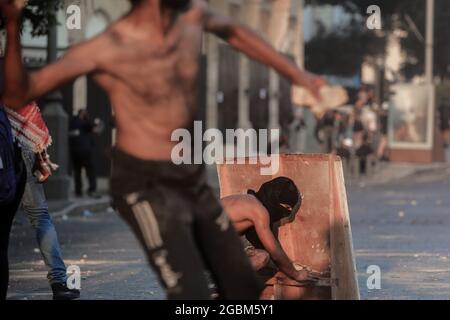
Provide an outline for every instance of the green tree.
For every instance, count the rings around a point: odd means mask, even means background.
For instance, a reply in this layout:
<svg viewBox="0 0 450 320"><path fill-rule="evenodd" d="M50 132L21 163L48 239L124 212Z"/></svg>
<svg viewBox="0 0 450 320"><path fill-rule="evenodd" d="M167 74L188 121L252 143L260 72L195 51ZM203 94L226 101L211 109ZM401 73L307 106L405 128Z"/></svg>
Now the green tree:
<svg viewBox="0 0 450 320"><path fill-rule="evenodd" d="M57 24L56 12L63 7L65 1L61 0L29 0L27 5L24 10L23 17L24 21L29 21L31 25L32 29L32 36L46 35L50 26ZM4 27L4 19L2 18L0 22L1 29Z"/></svg>
<svg viewBox="0 0 450 320"><path fill-rule="evenodd" d="M313 72L321 74L329 74L341 76L353 76L359 72L366 56L378 56L384 54L385 39L363 29L359 27L361 23L355 19L350 25L330 32L325 31L325 27L319 26L317 35L306 44L305 51L305 62L307 69Z"/></svg>
<svg viewBox="0 0 450 320"><path fill-rule="evenodd" d="M425 36L425 21L426 1L422 0L306 0L307 5L340 5L348 12L357 17L363 18L363 20L354 19L350 28L352 32L344 32L337 30L325 35L320 35L309 44L307 44L307 49L313 49L307 52L306 60L315 68L320 67L319 58L322 63L322 68L327 69L323 63L340 63L339 69L354 70L356 65L367 56L376 56L384 53L387 37L393 30L403 30L406 36L400 40L407 57L403 67L403 73L407 78L424 73L424 61L425 45L420 35ZM434 66L435 74L443 78L450 78L450 0L435 0L435 55ZM383 30L378 32L366 29L364 20L367 15L367 8L372 5L380 6L383 23ZM335 48L343 48L347 50L337 51ZM349 57L342 58L343 53ZM328 58L324 59L325 54ZM320 54L317 50L321 50Z"/></svg>

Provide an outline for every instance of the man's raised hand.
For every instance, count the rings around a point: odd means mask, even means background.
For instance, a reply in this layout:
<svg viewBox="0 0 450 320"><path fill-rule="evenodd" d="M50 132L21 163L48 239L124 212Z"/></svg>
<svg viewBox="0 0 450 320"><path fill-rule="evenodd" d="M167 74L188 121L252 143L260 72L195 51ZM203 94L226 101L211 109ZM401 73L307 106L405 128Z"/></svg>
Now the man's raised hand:
<svg viewBox="0 0 450 320"><path fill-rule="evenodd" d="M6 18L8 20L17 20L21 15L24 8L26 4L26 0L0 0L0 9L3 14Z"/></svg>
<svg viewBox="0 0 450 320"><path fill-rule="evenodd" d="M323 78L319 76L306 71L304 71L300 80L299 79L295 85L301 86L308 90L314 97L317 101L321 101L320 90L323 86L327 85L327 81Z"/></svg>

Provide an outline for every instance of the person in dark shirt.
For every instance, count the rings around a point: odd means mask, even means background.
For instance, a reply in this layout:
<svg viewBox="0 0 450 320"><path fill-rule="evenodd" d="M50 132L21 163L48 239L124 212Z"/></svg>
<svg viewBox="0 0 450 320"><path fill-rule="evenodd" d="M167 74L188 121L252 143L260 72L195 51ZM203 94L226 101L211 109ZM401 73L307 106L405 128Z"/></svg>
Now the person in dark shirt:
<svg viewBox="0 0 450 320"><path fill-rule="evenodd" d="M356 155L359 159L360 163L360 173L365 174L367 173L367 169L368 162L369 158L374 155L374 150L372 146L371 142L367 133L365 133L363 137L363 142L361 146L356 150Z"/></svg>
<svg viewBox="0 0 450 320"><path fill-rule="evenodd" d="M316 125L315 134L316 138L321 145L324 153L329 153L333 152L334 147L334 143L333 139L334 135L335 117L336 111L332 110L333 111L328 111Z"/></svg>
<svg viewBox="0 0 450 320"><path fill-rule="evenodd" d="M440 130L441 130L444 142L444 148L448 148L450 141L450 98L446 96L445 96L441 99L439 107L440 121Z"/></svg>
<svg viewBox="0 0 450 320"><path fill-rule="evenodd" d="M351 157L351 150L353 142L351 139L347 138L346 139L342 139L340 144L336 151L336 155L340 157L345 163L349 164Z"/></svg>
<svg viewBox="0 0 450 320"><path fill-rule="evenodd" d="M96 196L97 188L97 180L94 159L95 142L94 135L97 127L95 121L92 121L86 109L83 109L79 111L78 115L71 118L69 125L69 141L70 155L73 167L75 187L75 192L77 197L82 197L83 195L82 170L85 169L89 183L88 196Z"/></svg>

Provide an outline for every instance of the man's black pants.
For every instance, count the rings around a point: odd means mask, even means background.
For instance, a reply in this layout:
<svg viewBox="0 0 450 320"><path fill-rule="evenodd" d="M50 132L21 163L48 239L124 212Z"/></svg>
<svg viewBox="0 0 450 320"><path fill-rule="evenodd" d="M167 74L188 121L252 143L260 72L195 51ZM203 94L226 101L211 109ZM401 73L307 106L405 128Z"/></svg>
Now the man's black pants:
<svg viewBox="0 0 450 320"><path fill-rule="evenodd" d="M207 185L204 166L188 165L177 166L169 162L142 161L116 150L114 154L111 187L114 203L123 219L129 224L143 247L151 265L166 289L169 299L189 299L202 300L210 299L210 293L205 275L205 270L209 271L218 288L220 299L259 299L262 287L245 253L241 242L230 221L220 205L211 188Z"/></svg>

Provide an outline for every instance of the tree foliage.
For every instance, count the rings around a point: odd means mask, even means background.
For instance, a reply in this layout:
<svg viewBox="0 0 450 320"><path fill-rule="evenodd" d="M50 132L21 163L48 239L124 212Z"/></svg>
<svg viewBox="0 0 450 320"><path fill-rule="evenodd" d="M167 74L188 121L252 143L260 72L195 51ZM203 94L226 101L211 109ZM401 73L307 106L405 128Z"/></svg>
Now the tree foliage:
<svg viewBox="0 0 450 320"><path fill-rule="evenodd" d="M328 74L342 76L353 76L359 72L366 56L370 55L375 56L382 55L384 46L385 39L360 28L361 22L354 20L349 26L329 32L325 30L326 29L319 25L318 34L306 44L306 49L305 64L310 71L322 74Z"/></svg>
<svg viewBox="0 0 450 320"><path fill-rule="evenodd" d="M29 0L27 5L23 13L23 17L24 21L29 21L31 25L32 29L32 36L46 35L50 26L57 24L57 19L56 14L58 10L62 8L64 4L64 0ZM3 17L0 23L2 28L4 25L4 20Z"/></svg>
<svg viewBox="0 0 450 320"><path fill-rule="evenodd" d="M326 64L339 64L334 71L338 74L345 75L345 69L352 70L367 56L376 56L385 52L387 36L395 30L404 31L405 36L400 41L407 58L403 66L403 74L408 78L424 73L425 44L421 38L425 36L426 8L426 1L422 0L306 0L306 5L341 5L347 12L360 17L367 17L367 8L372 5L380 6L383 25L383 32L375 32L365 28L365 21L351 21L354 26L350 28L352 32L343 32L337 30L327 34L320 34L307 45L307 65L316 68L321 68L326 71L331 68ZM435 0L435 46L434 73L442 78L450 78L450 0ZM348 57L341 57L344 53ZM315 68L316 72L321 72Z"/></svg>

